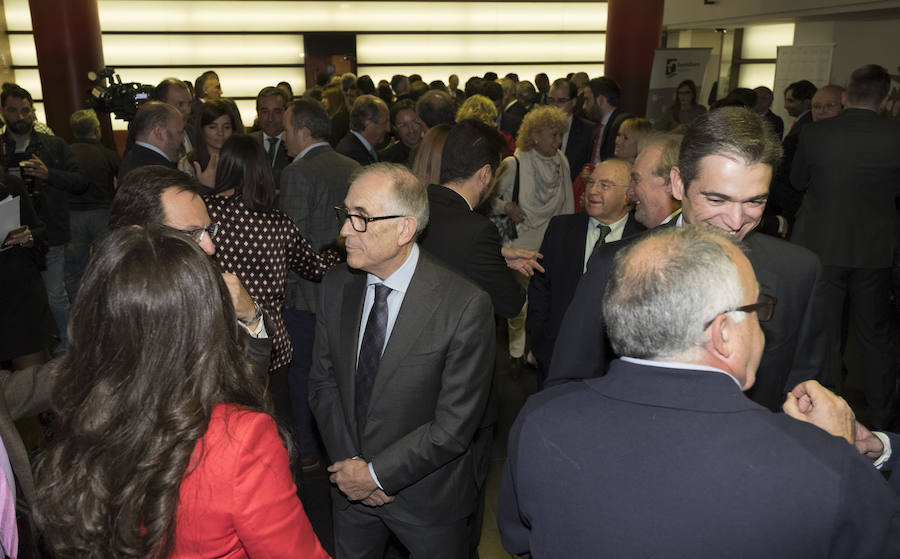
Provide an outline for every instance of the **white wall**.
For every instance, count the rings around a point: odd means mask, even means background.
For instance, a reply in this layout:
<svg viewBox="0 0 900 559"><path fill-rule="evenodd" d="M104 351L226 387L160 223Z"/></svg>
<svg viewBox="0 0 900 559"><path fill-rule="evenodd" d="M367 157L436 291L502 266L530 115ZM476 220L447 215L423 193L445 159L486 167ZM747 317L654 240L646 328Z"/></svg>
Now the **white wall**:
<svg viewBox="0 0 900 559"><path fill-rule="evenodd" d="M869 1L865 0L771 0L715 0L715 4L705 5L702 0L666 0L663 25L670 28L722 27L728 24L741 25L748 23L773 23L777 21L791 21L801 17L896 8L900 7L900 0Z"/></svg>

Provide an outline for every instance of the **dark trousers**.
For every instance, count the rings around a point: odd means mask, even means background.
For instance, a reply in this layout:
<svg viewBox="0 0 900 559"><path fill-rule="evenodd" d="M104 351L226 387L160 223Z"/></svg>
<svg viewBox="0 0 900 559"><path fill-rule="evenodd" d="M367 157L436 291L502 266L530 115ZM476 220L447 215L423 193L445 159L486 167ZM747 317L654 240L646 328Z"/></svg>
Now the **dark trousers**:
<svg viewBox="0 0 900 559"><path fill-rule="evenodd" d="M409 559L467 559L466 519L461 519L445 524L422 526L411 525L387 518L380 514L379 508L371 508L361 504L355 504L348 507L343 499L335 499L334 512L335 544L335 559L382 559L388 541L392 533L409 551Z"/></svg>
<svg viewBox="0 0 900 559"><path fill-rule="evenodd" d="M869 408L869 426L878 429L886 426L891 417L897 374L895 358L890 339L890 268L868 269L824 266L826 314L826 327L833 342L829 350L834 363L841 363L841 329L844 322L844 309L845 297L849 297L848 306L850 316L854 322L860 343L865 395Z"/></svg>
<svg viewBox="0 0 900 559"><path fill-rule="evenodd" d="M77 294L81 279L91 254L91 248L96 246L108 235L109 208L88 210L70 210L70 240L65 249L65 278L66 288L70 301L74 301Z"/></svg>
<svg viewBox="0 0 900 559"><path fill-rule="evenodd" d="M293 357L287 377L291 405L293 412L295 432L301 459L315 458L319 455L317 440L315 421L309 406L308 397L308 383L315 332L316 317L314 313L285 308L282 313L293 348Z"/></svg>

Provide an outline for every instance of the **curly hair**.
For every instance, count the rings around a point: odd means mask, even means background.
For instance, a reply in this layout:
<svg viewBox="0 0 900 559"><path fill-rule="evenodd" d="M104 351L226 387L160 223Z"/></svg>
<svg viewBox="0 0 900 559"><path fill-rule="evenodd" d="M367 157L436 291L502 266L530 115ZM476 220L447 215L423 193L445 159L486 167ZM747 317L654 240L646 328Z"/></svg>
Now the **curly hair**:
<svg viewBox="0 0 900 559"><path fill-rule="evenodd" d="M556 107L544 106L535 108L526 114L519 129L516 141L517 148L522 151L528 151L534 147L534 134L537 132L546 128L557 128L564 134L568 127L568 117L565 112Z"/></svg>
<svg viewBox="0 0 900 559"><path fill-rule="evenodd" d="M480 94L476 94L467 98L461 105L456 114L456 122L461 122L467 119L472 119L477 120L491 126L496 126L497 118L497 109L493 102L485 96Z"/></svg>
<svg viewBox="0 0 900 559"><path fill-rule="evenodd" d="M213 262L191 239L166 227L117 229L101 244L87 269L79 296L73 307L69 330L70 348L60 364L52 400L53 408L61 419L35 466L35 519L56 557L119 558L166 557L175 545L175 522L181 483L192 464L192 456L206 430L215 405L229 402L248 409L269 412L264 379L255 375L247 362L229 292Z"/></svg>

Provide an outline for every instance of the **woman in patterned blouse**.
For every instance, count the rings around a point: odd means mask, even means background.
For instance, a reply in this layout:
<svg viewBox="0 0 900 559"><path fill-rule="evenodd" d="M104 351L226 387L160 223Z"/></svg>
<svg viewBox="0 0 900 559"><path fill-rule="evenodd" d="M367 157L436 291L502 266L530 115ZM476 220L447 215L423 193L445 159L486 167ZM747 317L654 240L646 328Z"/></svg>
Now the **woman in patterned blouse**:
<svg viewBox="0 0 900 559"><path fill-rule="evenodd" d="M291 270L306 280L320 281L326 271L340 260L339 254L331 249L318 254L303 237L291 218L276 207L275 187L270 166L261 144L252 137L243 134L230 137L224 144L220 152L214 191L204 197L212 221L219 224L215 256L223 271L236 274L252 297L262 306L275 328L267 334L273 339L270 388L276 407L276 415L288 425L292 425L287 385L287 373L292 356L292 348L281 313L284 301L287 272Z"/></svg>

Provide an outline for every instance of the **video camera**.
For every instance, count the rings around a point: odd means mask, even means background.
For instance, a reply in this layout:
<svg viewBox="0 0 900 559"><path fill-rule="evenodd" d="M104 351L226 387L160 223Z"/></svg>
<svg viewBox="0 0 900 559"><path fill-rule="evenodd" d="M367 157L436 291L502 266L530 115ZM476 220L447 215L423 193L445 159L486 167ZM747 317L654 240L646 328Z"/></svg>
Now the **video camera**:
<svg viewBox="0 0 900 559"><path fill-rule="evenodd" d="M134 117L139 105L152 98L154 86L132 82L122 83L121 78L112 67L105 67L95 72L89 72L88 76L91 81L102 79L109 84L99 84L92 89L91 96L88 100L88 106L98 112L114 114L116 118L130 122Z"/></svg>

